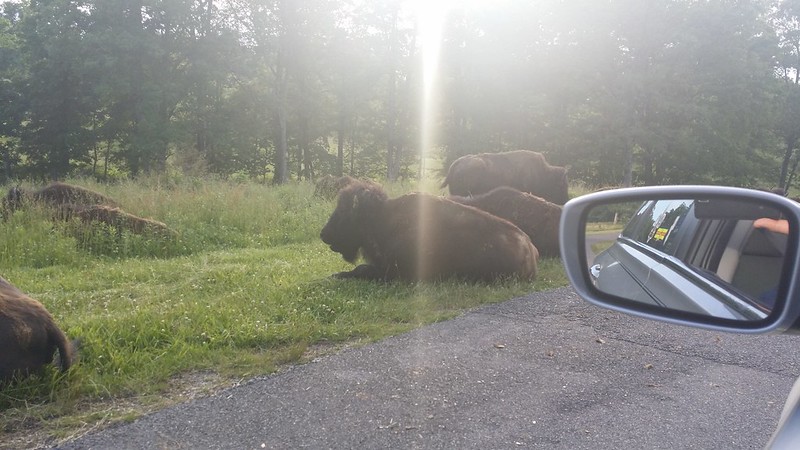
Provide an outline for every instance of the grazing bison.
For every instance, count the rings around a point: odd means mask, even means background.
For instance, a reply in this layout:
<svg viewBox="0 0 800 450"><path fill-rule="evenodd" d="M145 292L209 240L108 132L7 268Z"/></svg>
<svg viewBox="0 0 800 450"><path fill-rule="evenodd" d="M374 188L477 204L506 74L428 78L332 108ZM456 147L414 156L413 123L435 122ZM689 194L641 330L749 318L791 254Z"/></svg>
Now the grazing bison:
<svg viewBox="0 0 800 450"><path fill-rule="evenodd" d="M102 205L76 207L70 214L78 218L84 223L99 222L112 226L120 230L127 230L137 234L159 234L167 237L176 235L176 233L165 224L161 222L136 216L128 213L118 208Z"/></svg>
<svg viewBox="0 0 800 450"><path fill-rule="evenodd" d="M54 322L53 318L41 303L29 297L0 276L0 340L2 347L0 354L0 381L8 381L16 375L24 376L38 371L48 364L53 362L55 351L59 352L60 367L62 371L67 371L74 361L76 344L70 341Z"/></svg>
<svg viewBox="0 0 800 450"><path fill-rule="evenodd" d="M563 167L549 165L541 153L525 150L519 150L501 153L485 153L464 156L452 162L441 188L448 186L450 194L459 196L478 195L500 186L507 186L539 196L553 203L563 205L568 199L567 170Z"/></svg>
<svg viewBox="0 0 800 450"><path fill-rule="evenodd" d="M486 193L470 197L450 196L452 200L462 204L472 206L509 221L526 233L543 257L550 257L559 256L559 229L562 207L531 194L522 192L510 187L498 187Z"/></svg>
<svg viewBox="0 0 800 450"><path fill-rule="evenodd" d="M318 180L315 186L315 190L314 195L321 197L327 200L331 200L335 199L341 189L352 183L358 181L354 178L349 176L336 177L332 175L326 175Z"/></svg>
<svg viewBox="0 0 800 450"><path fill-rule="evenodd" d="M412 281L433 280L449 277L489 281L501 277L514 275L527 279L534 279L537 270L538 252L527 236L518 228L509 222L474 208L462 205L444 198L422 193L412 193L390 200L382 187L374 183L355 182L340 191L336 208L321 232L321 239L349 262L354 263L360 254L366 262L349 272L340 272L336 277L390 280L395 278Z"/></svg>

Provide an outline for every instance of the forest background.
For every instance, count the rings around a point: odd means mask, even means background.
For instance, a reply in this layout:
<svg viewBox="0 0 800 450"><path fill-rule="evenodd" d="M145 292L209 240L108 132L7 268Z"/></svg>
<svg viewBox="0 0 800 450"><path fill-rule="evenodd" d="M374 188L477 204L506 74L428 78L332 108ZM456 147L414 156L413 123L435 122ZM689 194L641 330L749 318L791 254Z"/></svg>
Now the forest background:
<svg viewBox="0 0 800 450"><path fill-rule="evenodd" d="M426 77L419 14L426 2L390 0L25 0L0 3L0 182L91 177L104 181L172 173L278 183L314 179L324 174L364 176L394 181L436 176L454 159L464 154L522 149L543 151L551 163L570 166L570 177L591 186L702 183L788 189L795 183L800 135L800 51L800 2L795 0L535 1L512 0L443 2L437 77ZM426 111L423 99L433 91L432 109ZM424 139L423 122L436 132Z"/></svg>

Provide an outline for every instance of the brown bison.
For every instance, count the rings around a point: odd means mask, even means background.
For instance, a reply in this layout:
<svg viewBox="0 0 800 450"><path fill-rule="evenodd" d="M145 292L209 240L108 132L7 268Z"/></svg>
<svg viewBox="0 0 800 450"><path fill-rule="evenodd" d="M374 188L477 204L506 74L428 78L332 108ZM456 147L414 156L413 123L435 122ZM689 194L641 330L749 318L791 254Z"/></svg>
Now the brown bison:
<svg viewBox="0 0 800 450"><path fill-rule="evenodd" d="M525 234L511 223L475 208L462 205L444 198L422 193L411 193L390 200L382 187L374 183L355 182L340 192L336 209L320 233L321 239L349 262L354 263L360 254L366 262L349 272L340 272L337 277L389 280L395 278L409 281L432 280L450 277L487 281L506 276L516 276L533 280L537 271L538 251Z"/></svg>
<svg viewBox="0 0 800 450"><path fill-rule="evenodd" d="M15 186L10 189L6 196L4 196L0 202L0 217L4 221L8 220L11 214L22 206L23 198L22 190L18 187Z"/></svg>
<svg viewBox="0 0 800 450"><path fill-rule="evenodd" d="M563 205L568 199L567 168L549 165L541 153L525 150L517 150L503 153L485 153L464 156L452 162L441 188L449 186L449 194L459 196L478 195L500 186L507 186L539 196L553 203Z"/></svg>
<svg viewBox="0 0 800 450"><path fill-rule="evenodd" d="M54 182L47 186L32 193L31 196L34 202L39 202L53 206L70 205L98 205L117 206L117 202L110 198L102 194L79 186L58 182Z"/></svg>
<svg viewBox="0 0 800 450"><path fill-rule="evenodd" d="M73 218L77 218L84 223L95 222L105 223L120 230L128 230L136 234L152 233L170 236L177 234L163 223L150 219L142 218L126 212L117 207L116 201L102 194L78 186L56 182L29 194L16 187L12 188L3 201L4 213L10 212L23 206L27 203L45 206L53 210L53 220L69 220Z"/></svg>
<svg viewBox="0 0 800 450"><path fill-rule="evenodd" d="M0 381L8 381L17 375L24 376L38 371L48 364L53 362L55 351L58 350L61 371L67 371L75 359L76 342L70 342L54 322L53 318L41 303L29 297L0 276L0 340L2 347L0 354Z"/></svg>
<svg viewBox="0 0 800 450"><path fill-rule="evenodd" d="M56 218L69 219L75 206L86 205L98 205L117 206L117 202L104 195L82 187L60 182L55 182L31 193L26 192L18 187L12 187L4 199L3 204L3 216L7 217L9 213L21 207L27 202L50 207L54 209Z"/></svg>
<svg viewBox="0 0 800 450"><path fill-rule="evenodd" d="M562 210L561 206L549 202L540 197L508 187L498 187L486 193L470 197L450 196L452 200L462 204L472 206L509 221L526 233L543 257L552 257L559 256L559 227Z"/></svg>
<svg viewBox="0 0 800 450"><path fill-rule="evenodd" d="M128 230L135 234L159 234L165 236L174 236L176 233L165 224L155 220L139 217L124 211L118 208L102 205L86 206L76 207L70 214L76 217L85 223L98 222L112 226L120 230Z"/></svg>
<svg viewBox="0 0 800 450"><path fill-rule="evenodd" d="M358 181L354 178L349 176L336 177L332 175L326 175L318 180L315 186L315 190L314 195L321 197L327 200L331 200L335 199L341 189L352 183Z"/></svg>

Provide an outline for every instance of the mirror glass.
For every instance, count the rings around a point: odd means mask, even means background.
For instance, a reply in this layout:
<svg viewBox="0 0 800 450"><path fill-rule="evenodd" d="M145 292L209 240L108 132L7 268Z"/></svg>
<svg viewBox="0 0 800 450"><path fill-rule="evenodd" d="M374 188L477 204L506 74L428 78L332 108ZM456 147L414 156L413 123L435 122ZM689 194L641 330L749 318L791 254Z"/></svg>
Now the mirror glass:
<svg viewBox="0 0 800 450"><path fill-rule="evenodd" d="M585 226L585 240L587 268L592 283L601 292L658 307L735 320L752 321L764 319L771 312L780 289L789 232L789 223L775 206L728 199L667 199L595 205L589 211Z"/></svg>

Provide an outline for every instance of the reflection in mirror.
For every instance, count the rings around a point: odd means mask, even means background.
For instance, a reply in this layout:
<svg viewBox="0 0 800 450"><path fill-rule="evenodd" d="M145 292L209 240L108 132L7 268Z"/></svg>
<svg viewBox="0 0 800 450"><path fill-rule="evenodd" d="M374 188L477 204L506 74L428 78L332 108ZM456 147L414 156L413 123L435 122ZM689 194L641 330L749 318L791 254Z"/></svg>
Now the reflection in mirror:
<svg viewBox="0 0 800 450"><path fill-rule="evenodd" d="M767 317L774 305L780 283L788 241L789 225L781 216L780 211L768 205L738 201L709 199L667 199L641 202L628 202L596 205L590 211L585 225L587 270L594 285L601 292L663 308L743 321L755 321Z"/></svg>

